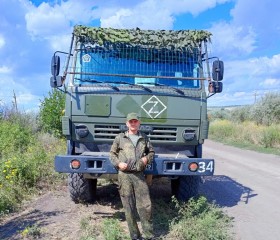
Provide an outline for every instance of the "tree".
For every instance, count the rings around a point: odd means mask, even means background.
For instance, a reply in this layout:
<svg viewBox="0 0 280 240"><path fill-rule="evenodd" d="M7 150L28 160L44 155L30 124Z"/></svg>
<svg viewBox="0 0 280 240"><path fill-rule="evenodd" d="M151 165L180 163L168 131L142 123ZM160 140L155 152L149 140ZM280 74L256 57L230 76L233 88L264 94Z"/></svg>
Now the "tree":
<svg viewBox="0 0 280 240"><path fill-rule="evenodd" d="M65 107L65 94L61 91L55 89L50 92L48 97L45 97L43 101L41 101L39 116L39 121L41 128L45 131L53 134L56 136L62 136L62 131L61 116L63 115L63 111Z"/></svg>
<svg viewBox="0 0 280 240"><path fill-rule="evenodd" d="M280 122L280 93L278 92L271 92L273 93L268 93L259 101L255 104L251 110L252 119L258 124L270 125L273 124L279 124Z"/></svg>

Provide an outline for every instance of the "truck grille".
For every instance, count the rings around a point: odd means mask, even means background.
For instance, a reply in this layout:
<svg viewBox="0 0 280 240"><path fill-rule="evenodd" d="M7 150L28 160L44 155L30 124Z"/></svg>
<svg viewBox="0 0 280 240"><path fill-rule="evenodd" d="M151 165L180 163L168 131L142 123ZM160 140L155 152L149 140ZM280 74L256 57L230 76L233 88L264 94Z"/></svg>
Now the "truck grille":
<svg viewBox="0 0 280 240"><path fill-rule="evenodd" d="M159 142L163 141L165 142L167 141L172 142L176 142L177 136L177 128L175 127L165 127L161 126L159 127L152 127L152 131L147 131L143 130L141 131L145 132L152 142L153 141ZM117 125L95 125L94 130L94 136L95 140L105 140L105 139L109 140L113 140L116 136L116 135L125 130L126 130L126 127Z"/></svg>

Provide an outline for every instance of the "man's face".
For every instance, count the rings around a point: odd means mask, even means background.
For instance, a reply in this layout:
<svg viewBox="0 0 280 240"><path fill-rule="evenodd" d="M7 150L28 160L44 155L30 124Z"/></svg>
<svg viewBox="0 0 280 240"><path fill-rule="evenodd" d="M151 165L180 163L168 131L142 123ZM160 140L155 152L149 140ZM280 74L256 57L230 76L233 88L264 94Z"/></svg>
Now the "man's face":
<svg viewBox="0 0 280 240"><path fill-rule="evenodd" d="M136 119L134 119L127 121L126 124L129 129L129 130L134 131L138 130L140 125L140 121Z"/></svg>

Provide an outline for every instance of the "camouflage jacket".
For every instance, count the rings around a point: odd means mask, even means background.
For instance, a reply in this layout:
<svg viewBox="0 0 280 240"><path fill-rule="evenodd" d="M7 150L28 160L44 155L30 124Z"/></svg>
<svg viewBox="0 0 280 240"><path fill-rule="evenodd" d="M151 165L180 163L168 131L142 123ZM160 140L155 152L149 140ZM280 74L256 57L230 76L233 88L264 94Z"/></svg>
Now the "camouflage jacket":
<svg viewBox="0 0 280 240"><path fill-rule="evenodd" d="M145 133L139 132L139 138L137 142L136 146L134 146L131 140L128 136L128 132L124 132L126 133L121 133L117 135L112 145L110 152L110 159L113 165L117 168L120 162L124 162L128 164L126 171L131 172L135 172L144 171L145 169L144 162L140 159L145 156L146 156L148 160L147 164L151 164L155 155L153 147Z"/></svg>

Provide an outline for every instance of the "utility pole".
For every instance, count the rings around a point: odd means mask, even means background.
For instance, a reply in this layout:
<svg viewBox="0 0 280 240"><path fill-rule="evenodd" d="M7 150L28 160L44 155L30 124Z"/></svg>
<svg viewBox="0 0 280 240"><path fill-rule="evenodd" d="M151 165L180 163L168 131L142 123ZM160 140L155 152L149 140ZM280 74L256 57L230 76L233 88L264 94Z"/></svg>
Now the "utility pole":
<svg viewBox="0 0 280 240"><path fill-rule="evenodd" d="M16 95L14 90L13 89L14 97L13 95L14 100L14 104L16 111L17 112L18 112L17 103Z"/></svg>
<svg viewBox="0 0 280 240"><path fill-rule="evenodd" d="M257 92L255 90L254 95L254 105L256 102Z"/></svg>

